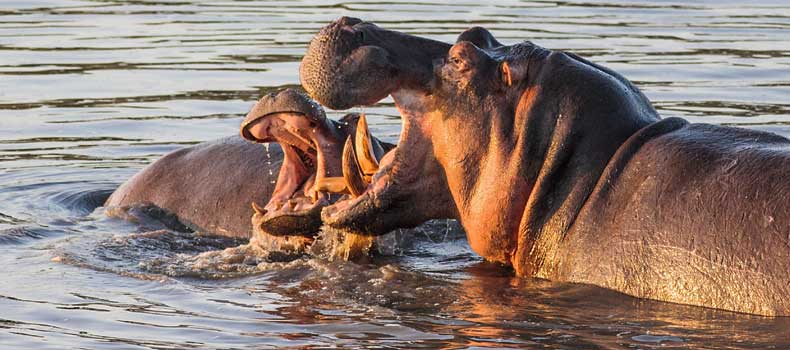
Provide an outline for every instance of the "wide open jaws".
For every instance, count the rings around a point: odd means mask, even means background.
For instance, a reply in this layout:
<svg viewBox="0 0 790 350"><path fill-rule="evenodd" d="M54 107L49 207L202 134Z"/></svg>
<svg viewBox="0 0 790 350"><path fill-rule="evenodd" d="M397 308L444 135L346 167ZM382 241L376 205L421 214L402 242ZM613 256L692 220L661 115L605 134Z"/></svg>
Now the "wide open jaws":
<svg viewBox="0 0 790 350"><path fill-rule="evenodd" d="M302 233L306 234L315 229L309 218L309 212L329 203L327 197L313 189L317 174L323 174L328 172L323 161L319 170L319 153L313 135L317 133L317 125L302 113L280 112L261 117L246 126L245 131L256 142L276 142L280 144L284 156L274 191L268 203L262 208L253 202L256 215L260 215L266 231L276 234L294 234L294 227L303 227ZM279 222L284 221L300 220L305 222ZM288 232L281 232L284 228Z"/></svg>
<svg viewBox="0 0 790 350"><path fill-rule="evenodd" d="M415 106L408 105L411 98L428 98L423 93L409 90L397 92L396 104L403 117L403 126L398 145L381 159L377 171L372 174L364 173L359 166L347 165L344 161L343 174L346 178L365 178L359 182L362 190L323 209L322 213L322 221L326 225L352 233L368 235L382 235L398 228L408 228L417 226L430 219L449 218L458 217L446 179L436 158L430 140L430 123L420 114L424 112L416 102ZM358 154L350 153L349 148L357 151L358 147L351 147L347 144L344 150L345 159L361 159Z"/></svg>
<svg viewBox="0 0 790 350"><path fill-rule="evenodd" d="M268 203L262 207L253 202L253 224L264 232L276 235L298 235L313 236L320 226L320 209L337 199L325 193L315 190L315 181L324 177L340 176L339 161L340 143L342 130L338 130L333 122L326 118L322 107L302 94L290 89L286 89L278 93L272 93L262 97L249 113L243 122L240 131L243 138L258 143L278 142L283 152L283 158L274 191Z"/></svg>
<svg viewBox="0 0 790 350"><path fill-rule="evenodd" d="M350 186L343 176L342 162L374 166L391 146L380 142L370 136L364 116L349 113L338 122L327 119L322 107L302 94L290 89L264 96L246 117L241 127L241 135L247 140L259 143L276 142L280 144L284 156L274 191L268 203L262 207L253 202L253 225L262 232L277 235L293 235L312 236L317 233L321 225L320 213L322 208L351 193L350 188L359 188L358 184ZM358 152L362 158L344 159L344 140L354 136L358 125L364 125L357 137L359 145L364 145L369 153Z"/></svg>

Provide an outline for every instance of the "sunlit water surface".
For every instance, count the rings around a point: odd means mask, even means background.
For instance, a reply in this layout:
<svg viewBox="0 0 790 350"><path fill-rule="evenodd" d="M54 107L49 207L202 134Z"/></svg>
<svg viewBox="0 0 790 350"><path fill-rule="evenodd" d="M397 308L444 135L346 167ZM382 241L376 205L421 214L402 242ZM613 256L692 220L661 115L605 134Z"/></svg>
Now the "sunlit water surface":
<svg viewBox="0 0 790 350"><path fill-rule="evenodd" d="M572 50L623 73L644 90L664 116L681 116L692 121L744 126L790 136L790 5L785 1L640 1L578 2L454 1L443 5L417 2L310 2L1 0L0 5L0 348L101 348L204 349L306 347L432 348L436 347L683 349L718 348L745 349L790 348L790 321L634 299L596 288L515 278L510 271L480 262L455 228L440 226L409 232L411 243L361 264L316 257L284 262L226 258L224 249L244 242L146 228L106 216L100 205L117 185L164 153L183 146L236 133L241 117L261 93L298 84L297 65L309 39L321 26L342 15L354 15L390 28L448 41L469 26L484 25L506 44L528 39L550 48ZM373 132L389 141L396 140L401 125L390 99L367 109Z"/></svg>

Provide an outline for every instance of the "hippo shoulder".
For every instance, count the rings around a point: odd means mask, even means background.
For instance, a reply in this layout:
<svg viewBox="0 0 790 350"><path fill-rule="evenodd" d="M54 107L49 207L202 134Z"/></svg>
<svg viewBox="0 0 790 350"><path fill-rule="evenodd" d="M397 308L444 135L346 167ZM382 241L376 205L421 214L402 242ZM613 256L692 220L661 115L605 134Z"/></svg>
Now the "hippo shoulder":
<svg viewBox="0 0 790 350"><path fill-rule="evenodd" d="M786 315L790 309L786 296L790 290L786 273L788 267L787 230L790 225L790 183L785 180L790 164L790 139L760 131L703 124L691 124L648 140L623 167L621 175L606 182L586 205L574 227L574 238L567 240L565 280L600 285L640 297L767 315Z"/></svg>

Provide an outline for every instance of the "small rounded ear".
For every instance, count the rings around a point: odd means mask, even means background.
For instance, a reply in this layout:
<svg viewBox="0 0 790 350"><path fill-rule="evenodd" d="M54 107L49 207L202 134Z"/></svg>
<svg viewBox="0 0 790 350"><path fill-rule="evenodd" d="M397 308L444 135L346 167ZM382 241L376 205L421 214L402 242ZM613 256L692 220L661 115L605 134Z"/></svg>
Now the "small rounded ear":
<svg viewBox="0 0 790 350"><path fill-rule="evenodd" d="M455 42L468 41L472 43L479 48L484 49L490 49L498 47L503 46L500 42L498 42L490 32L486 29L482 27L476 26L468 29L461 33Z"/></svg>
<svg viewBox="0 0 790 350"><path fill-rule="evenodd" d="M527 69L526 64L517 62L513 62L503 61L500 66L500 70L501 78L504 84L509 87L522 81L527 78Z"/></svg>

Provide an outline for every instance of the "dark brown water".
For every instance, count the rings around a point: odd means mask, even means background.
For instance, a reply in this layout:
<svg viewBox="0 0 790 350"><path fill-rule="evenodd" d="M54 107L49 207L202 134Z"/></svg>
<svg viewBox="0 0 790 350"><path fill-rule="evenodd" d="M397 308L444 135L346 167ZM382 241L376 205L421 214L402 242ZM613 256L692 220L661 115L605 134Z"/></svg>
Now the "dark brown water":
<svg viewBox="0 0 790 350"><path fill-rule="evenodd" d="M105 217L99 205L117 185L163 153L183 146L236 133L241 117L260 94L275 88L298 85L297 66L308 40L321 26L342 15L354 15L390 28L449 41L470 25L485 25L506 44L528 39L549 48L572 50L623 73L645 91L664 116L681 116L696 122L742 125L790 136L790 4L786 1L559 1L555 2L471 1L425 4L418 1L393 2L117 1L0 0L0 348L17 349L77 348L222 349L295 347L394 348L442 348L790 349L790 318L775 319L634 299L595 288L516 278L508 271L480 262L456 231L441 225L412 233L413 240L365 265L314 257L283 263L229 261L221 249L240 242L218 239L202 239L167 231L141 232L137 225ZM386 102L367 109L374 133L395 141L401 127L395 109Z"/></svg>

